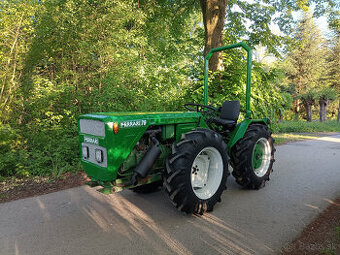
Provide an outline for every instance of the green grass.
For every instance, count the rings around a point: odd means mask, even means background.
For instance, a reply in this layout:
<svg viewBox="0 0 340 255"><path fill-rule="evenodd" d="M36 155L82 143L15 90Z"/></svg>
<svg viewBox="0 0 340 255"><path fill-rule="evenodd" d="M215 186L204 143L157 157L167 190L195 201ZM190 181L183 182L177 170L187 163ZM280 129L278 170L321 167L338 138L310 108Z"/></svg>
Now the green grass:
<svg viewBox="0 0 340 255"><path fill-rule="evenodd" d="M329 249L325 249L327 250L321 250L321 254L328 255L336 255L334 251Z"/></svg>
<svg viewBox="0 0 340 255"><path fill-rule="evenodd" d="M273 134L273 136L275 140L275 144L278 145L287 143L293 141L309 139L314 139L320 136L318 136L311 134L306 135L304 134L299 134L285 133L281 133L279 134Z"/></svg>
<svg viewBox="0 0 340 255"><path fill-rule="evenodd" d="M337 236L337 237L340 242L340 226L336 226L335 229Z"/></svg>
<svg viewBox="0 0 340 255"><path fill-rule="evenodd" d="M272 126L274 133L302 133L307 132L305 133L322 132L340 132L340 123L339 123L335 120L332 120L324 122L314 121L310 122L304 121L284 121L280 123L274 123Z"/></svg>
<svg viewBox="0 0 340 255"><path fill-rule="evenodd" d="M284 121L280 123L273 123L272 128L274 133L273 136L275 139L275 144L277 145L286 143L292 141L307 139L314 139L320 136L320 134L316 134L314 133L327 132L340 132L340 123L334 120L323 122L315 121L311 122L303 121Z"/></svg>

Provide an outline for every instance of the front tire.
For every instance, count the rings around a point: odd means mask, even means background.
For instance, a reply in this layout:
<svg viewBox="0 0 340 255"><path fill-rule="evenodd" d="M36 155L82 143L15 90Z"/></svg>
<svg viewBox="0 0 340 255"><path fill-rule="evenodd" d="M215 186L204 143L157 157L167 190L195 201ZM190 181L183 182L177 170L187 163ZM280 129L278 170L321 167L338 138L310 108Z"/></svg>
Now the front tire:
<svg viewBox="0 0 340 255"><path fill-rule="evenodd" d="M170 199L177 209L189 214L194 213L202 214L206 211L212 211L215 204L221 201L221 196L226 184L226 179L229 174L228 169L228 165L227 146L220 135L211 130L205 129L199 129L185 134L184 134L179 142L173 145L172 150L172 154L167 158L166 165L166 170L164 174L164 185L168 194Z"/></svg>
<svg viewBox="0 0 340 255"><path fill-rule="evenodd" d="M237 183L245 188L258 189L265 186L265 182L269 180L269 175L273 172L274 155L275 149L273 145L274 141L271 135L272 133L267 126L259 124L254 124L249 126L243 138L239 140L231 150L231 164L233 168L232 174L235 178Z"/></svg>

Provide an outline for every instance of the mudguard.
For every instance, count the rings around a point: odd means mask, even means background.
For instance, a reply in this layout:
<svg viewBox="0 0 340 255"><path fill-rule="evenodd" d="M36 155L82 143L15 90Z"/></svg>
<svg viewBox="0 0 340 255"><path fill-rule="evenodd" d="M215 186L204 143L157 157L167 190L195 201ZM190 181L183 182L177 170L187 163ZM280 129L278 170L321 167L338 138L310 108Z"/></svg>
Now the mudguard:
<svg viewBox="0 0 340 255"><path fill-rule="evenodd" d="M268 125L270 124L270 120L267 118L263 118L265 119L246 119L243 121L237 124L236 128L232 131L230 139L228 142L228 150L230 153L231 148L243 137L247 130L249 125L255 124L257 123L261 124Z"/></svg>

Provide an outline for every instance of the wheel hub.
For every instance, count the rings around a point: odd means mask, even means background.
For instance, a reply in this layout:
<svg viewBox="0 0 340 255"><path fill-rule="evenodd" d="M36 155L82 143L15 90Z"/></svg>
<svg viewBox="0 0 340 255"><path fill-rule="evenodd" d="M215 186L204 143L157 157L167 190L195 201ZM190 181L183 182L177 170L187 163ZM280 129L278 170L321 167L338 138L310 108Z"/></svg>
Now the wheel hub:
<svg viewBox="0 0 340 255"><path fill-rule="evenodd" d="M252 159L252 164L254 171L255 174L259 177L261 177L265 175L268 169L270 164L271 152L271 148L269 143L267 139L263 137L256 142L256 143L253 150Z"/></svg>
<svg viewBox="0 0 340 255"><path fill-rule="evenodd" d="M223 162L222 157L218 150L213 147L205 147L196 157L192 165L191 172L191 182L192 188L196 196L201 199L208 199L213 196L216 192L220 184L222 178L223 172Z"/></svg>
<svg viewBox="0 0 340 255"><path fill-rule="evenodd" d="M193 179L194 189L199 189L205 186L206 186L207 179L208 177L208 172L210 161L209 157L208 156L201 153L196 158L193 164L192 170L192 174L195 176L191 179Z"/></svg>
<svg viewBox="0 0 340 255"><path fill-rule="evenodd" d="M257 143L255 146L254 150L253 159L253 167L256 169L260 167L263 159L263 150L261 145Z"/></svg>

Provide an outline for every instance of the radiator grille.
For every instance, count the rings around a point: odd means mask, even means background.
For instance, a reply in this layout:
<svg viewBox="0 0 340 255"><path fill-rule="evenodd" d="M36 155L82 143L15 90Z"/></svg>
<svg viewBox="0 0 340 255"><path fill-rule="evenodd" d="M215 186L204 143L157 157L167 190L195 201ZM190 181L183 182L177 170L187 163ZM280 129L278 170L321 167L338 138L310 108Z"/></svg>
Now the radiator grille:
<svg viewBox="0 0 340 255"><path fill-rule="evenodd" d="M105 137L105 123L100 121L95 120L81 119L80 120L80 132L84 134L88 134L96 136Z"/></svg>

